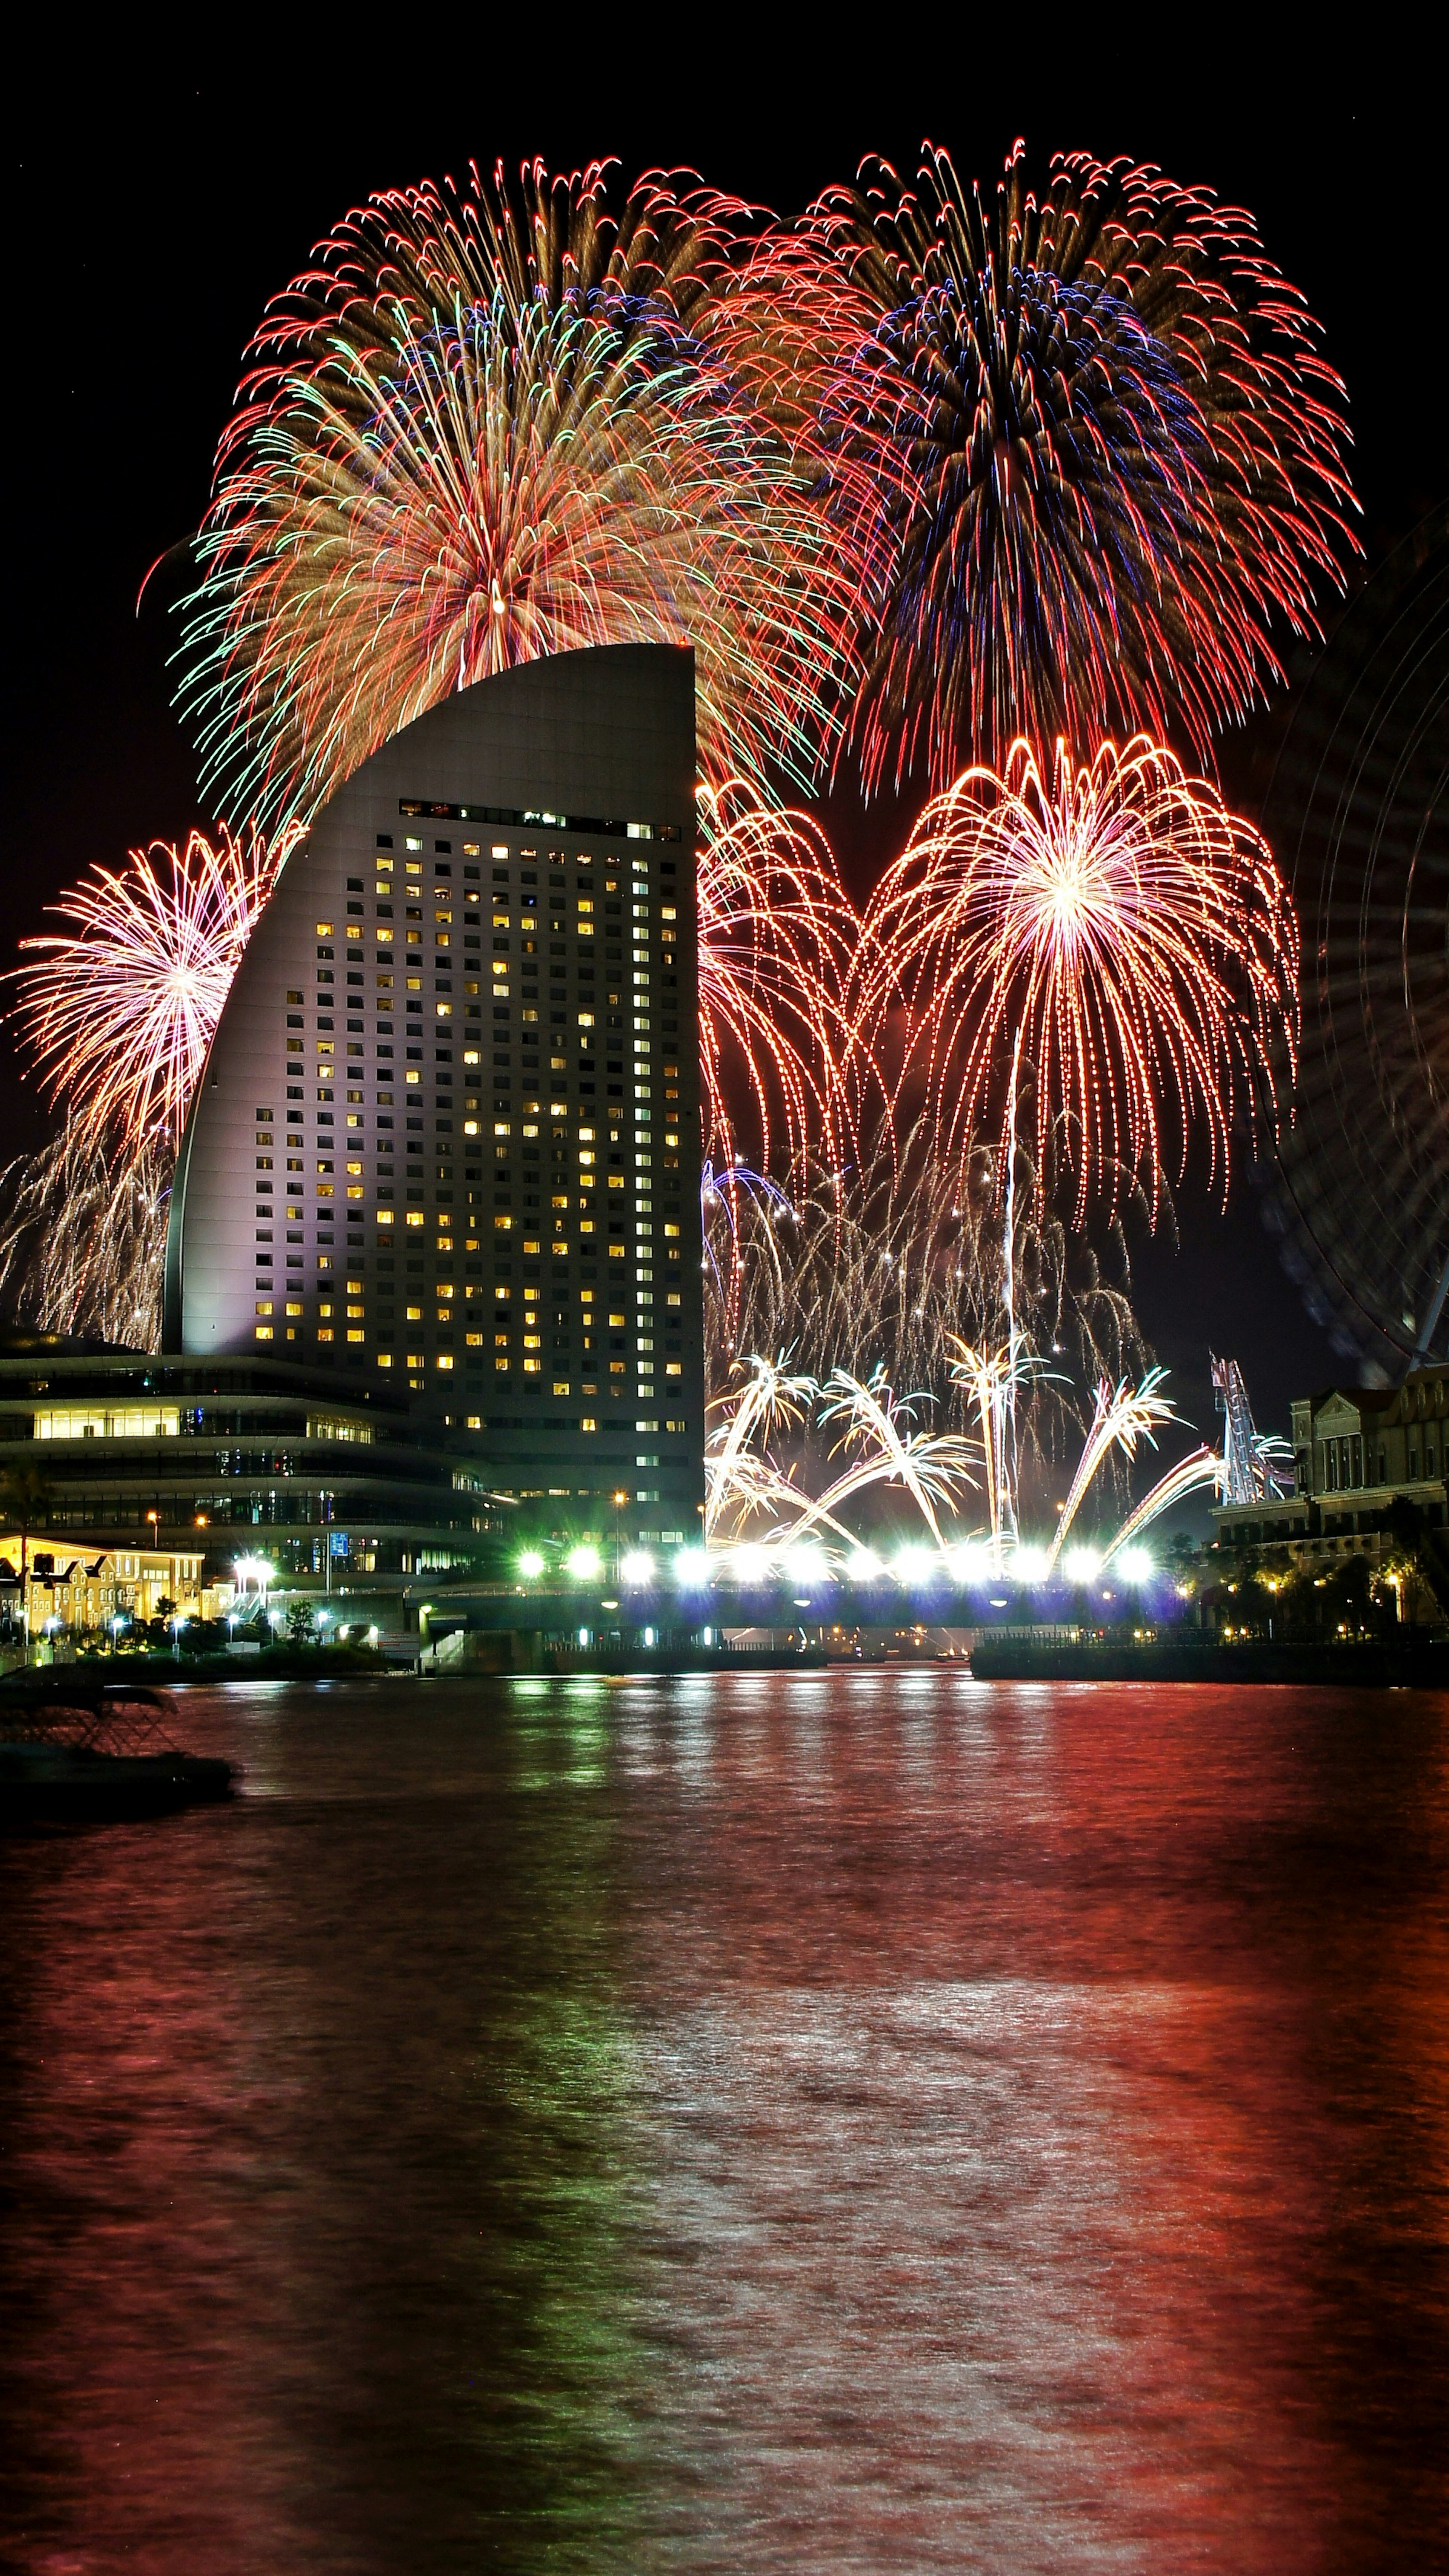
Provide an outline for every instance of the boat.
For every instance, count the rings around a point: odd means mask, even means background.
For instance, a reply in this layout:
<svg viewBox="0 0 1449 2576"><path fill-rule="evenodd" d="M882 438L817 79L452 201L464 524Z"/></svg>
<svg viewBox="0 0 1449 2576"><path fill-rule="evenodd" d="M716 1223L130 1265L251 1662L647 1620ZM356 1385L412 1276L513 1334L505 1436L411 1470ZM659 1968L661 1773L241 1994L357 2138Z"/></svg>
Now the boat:
<svg viewBox="0 0 1449 2576"><path fill-rule="evenodd" d="M138 1681L105 1679L74 1666L16 1673L0 1680L0 1829L30 1824L151 1817L228 1799L233 1789L233 1767L223 1760L186 1754L161 1738L174 1709L168 1692Z"/></svg>

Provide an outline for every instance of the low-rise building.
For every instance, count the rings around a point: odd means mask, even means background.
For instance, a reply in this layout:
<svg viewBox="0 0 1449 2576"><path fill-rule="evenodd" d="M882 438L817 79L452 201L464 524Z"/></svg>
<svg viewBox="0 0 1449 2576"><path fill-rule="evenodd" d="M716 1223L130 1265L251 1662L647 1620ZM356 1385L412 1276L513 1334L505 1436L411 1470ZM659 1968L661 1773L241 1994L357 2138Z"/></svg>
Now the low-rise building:
<svg viewBox="0 0 1449 2576"><path fill-rule="evenodd" d="M1449 1466L1449 1364L1413 1369L1397 1389L1331 1388L1316 1397L1295 1400L1291 1409L1295 1491L1277 1499L1222 1505L1213 1513L1219 1547L1252 1553L1283 1549L1295 1560L1361 1554L1377 1565L1394 1549L1388 1518L1396 1500L1413 1504L1430 1530L1445 1529Z"/></svg>
<svg viewBox="0 0 1449 2576"><path fill-rule="evenodd" d="M0 1611L13 1627L27 1624L32 1639L52 1630L92 1635L177 1612L185 1617L208 1616L201 1581L204 1558L201 1552L118 1549L80 1556L32 1546L26 1559L22 1600L21 1548L17 1539L9 1538L0 1554Z"/></svg>

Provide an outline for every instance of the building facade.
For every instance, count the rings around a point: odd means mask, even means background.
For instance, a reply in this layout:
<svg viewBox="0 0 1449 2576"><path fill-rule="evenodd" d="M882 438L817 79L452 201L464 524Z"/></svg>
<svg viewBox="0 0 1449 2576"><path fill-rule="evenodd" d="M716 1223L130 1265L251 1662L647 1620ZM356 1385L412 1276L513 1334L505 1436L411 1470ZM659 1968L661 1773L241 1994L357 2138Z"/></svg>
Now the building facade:
<svg viewBox="0 0 1449 2576"><path fill-rule="evenodd" d="M1397 1389L1333 1389L1292 1403L1295 1491L1279 1500L1221 1507L1213 1513L1219 1544L1237 1550L1287 1549L1295 1557L1315 1558L1358 1553L1376 1563L1393 1549L1385 1520L1396 1499L1411 1501L1431 1531L1445 1529L1449 1468L1449 1364L1412 1369Z"/></svg>
<svg viewBox="0 0 1449 2576"><path fill-rule="evenodd" d="M335 1374L257 1354L219 1361L119 1352L38 1335L9 1334L0 1345L0 1475L5 1481L0 1557L18 1577L23 1540L33 1576L106 1557L144 1560L150 1572L115 1578L133 1584L160 1589L189 1605L194 1594L229 1577L238 1556L264 1556L284 1583L399 1596L421 1575L471 1569L495 1547L508 1519L462 1438L415 1418L406 1396L390 1385L340 1386ZM87 1608L97 1585L89 1575L64 1577L84 1584Z"/></svg>
<svg viewBox="0 0 1449 2576"><path fill-rule="evenodd" d="M189 1361L272 1362L403 1408L414 1427L532 1521L619 1529L635 1543L677 1544L699 1532L704 1441L692 655L676 648L631 645L565 655L486 679L420 718L377 752L333 797L291 857L243 959L220 1022L181 1150L168 1237L165 1348Z"/></svg>

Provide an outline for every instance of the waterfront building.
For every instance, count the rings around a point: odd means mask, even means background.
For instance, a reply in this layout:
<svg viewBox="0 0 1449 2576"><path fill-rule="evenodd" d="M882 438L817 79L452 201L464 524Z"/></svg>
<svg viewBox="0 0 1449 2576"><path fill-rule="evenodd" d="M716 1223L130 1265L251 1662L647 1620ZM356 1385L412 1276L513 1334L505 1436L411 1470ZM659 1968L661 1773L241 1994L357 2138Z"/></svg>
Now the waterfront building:
<svg viewBox="0 0 1449 2576"><path fill-rule="evenodd" d="M227 1583L224 1600L215 1589L203 1586L204 1547L170 1550L123 1548L79 1555L49 1547L30 1547L23 1563L20 1543L0 1540L0 1623L13 1634L22 1631L34 1641L52 1630L95 1639L176 1612L184 1618L214 1617L229 1607L237 1587Z"/></svg>
<svg viewBox="0 0 1449 2576"><path fill-rule="evenodd" d="M1256 1553L1284 1548L1297 1561L1361 1554L1377 1565L1395 1546L1387 1521L1396 1500L1413 1504L1430 1530L1445 1529L1449 1479L1449 1363L1411 1369L1397 1389L1334 1388L1291 1405L1294 1492L1277 1500L1220 1506L1213 1514L1219 1546Z"/></svg>
<svg viewBox="0 0 1449 2576"><path fill-rule="evenodd" d="M37 1580L46 1555L54 1568L146 1552L143 1573L116 1579L141 1584L140 1601L165 1593L183 1606L230 1576L237 1556L265 1556L282 1582L397 1597L419 1575L470 1569L493 1543L506 1515L488 1493L477 1461L449 1431L415 1419L405 1395L391 1386L344 1386L316 1368L252 1355L217 1361L119 1351L49 1336L12 1333L0 1340L0 1476L25 1470L33 1483L23 1536ZM19 1580L21 1505L13 1482L0 1549ZM88 1605L97 1580L67 1574Z"/></svg>
<svg viewBox="0 0 1449 2576"><path fill-rule="evenodd" d="M280 1388L293 1370L335 1401L422 1443L514 1509L518 1531L561 1529L669 1546L699 1534L704 1422L694 861L693 656L675 647L628 646L573 653L497 675L449 698L383 746L335 794L292 855L239 968L198 1091L178 1165L167 1250L165 1351L183 1361L246 1365Z"/></svg>

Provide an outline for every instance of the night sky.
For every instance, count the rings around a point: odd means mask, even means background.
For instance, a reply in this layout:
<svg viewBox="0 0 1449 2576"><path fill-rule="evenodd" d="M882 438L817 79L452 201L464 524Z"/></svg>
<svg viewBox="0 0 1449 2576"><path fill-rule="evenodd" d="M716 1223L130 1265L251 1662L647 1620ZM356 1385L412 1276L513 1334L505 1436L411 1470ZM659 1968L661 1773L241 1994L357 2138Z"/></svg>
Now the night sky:
<svg viewBox="0 0 1449 2576"><path fill-rule="evenodd" d="M1073 18L1069 46L1023 11L1015 49L942 36L919 12L881 17L853 49L842 12L812 51L779 52L768 19L755 36L721 17L577 21L549 12L523 46L458 40L438 18L417 21L420 52L400 55L401 19L374 60L365 21L333 30L347 64L336 70L321 32L239 36L224 67L131 45L85 70L60 57L12 83L9 628L4 948L42 925L45 901L92 863L213 819L196 804L193 758L168 706L176 577L163 570L135 611L146 569L195 526L246 341L262 308L344 207L375 188L536 152L558 168L614 151L626 168L691 163L709 180L790 213L873 149L909 170L923 132L949 148L962 174L993 178L1018 132L1040 168L1053 147L1133 154L1256 210L1269 256L1304 290L1349 388L1369 565L1444 491L1443 246L1427 61L1319 76L1292 55L1265 56L1250 22L1207 30L1200 60L1178 56L1180 18L1165 23L1163 60L1092 42L1090 19ZM1244 1361L1262 1427L1285 1429L1288 1399L1341 1373L1280 1268L1243 1177L1224 1218L1191 1181L1179 1195L1178 1241L1133 1244L1137 1307L1186 1411L1208 1430L1207 1344ZM889 801L863 815L836 797L830 823L855 885L897 847L905 816ZM1282 703L1221 754L1228 795L1255 814L1287 709ZM38 1143L48 1118L0 1030L8 1148ZM1406 113L1392 87L1424 95Z"/></svg>

